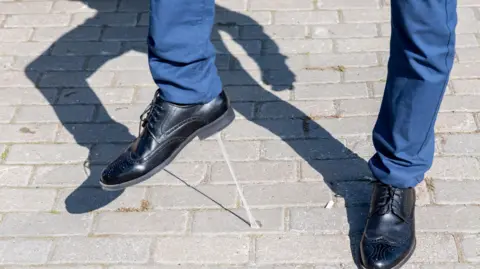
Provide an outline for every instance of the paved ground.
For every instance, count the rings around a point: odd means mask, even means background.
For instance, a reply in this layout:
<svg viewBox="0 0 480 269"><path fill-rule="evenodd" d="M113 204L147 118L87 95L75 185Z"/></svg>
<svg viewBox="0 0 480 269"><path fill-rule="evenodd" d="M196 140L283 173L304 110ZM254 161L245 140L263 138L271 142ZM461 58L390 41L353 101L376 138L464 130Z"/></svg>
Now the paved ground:
<svg viewBox="0 0 480 269"><path fill-rule="evenodd" d="M372 154L370 132L376 116L385 81L389 33L388 0L218 0L217 26L212 36L218 49L218 68L238 113L238 120L222 133L247 198L263 227L259 230L250 229L243 220L245 214L215 140L194 141L169 169L142 185L128 189L123 193L105 193L98 188L99 171L137 134L138 118L155 91L146 63L145 40L148 7L145 0L115 0L77 1L30 1L0 0L0 268L124 269L183 268L339 269L355 268L353 260L371 189L365 160ZM405 268L465 269L480 268L480 79L480 4L479 0L459 0L458 48L455 68L437 125L437 160L425 183L418 187L417 223L419 243L415 256ZM331 194L336 203L332 209L325 209Z"/></svg>

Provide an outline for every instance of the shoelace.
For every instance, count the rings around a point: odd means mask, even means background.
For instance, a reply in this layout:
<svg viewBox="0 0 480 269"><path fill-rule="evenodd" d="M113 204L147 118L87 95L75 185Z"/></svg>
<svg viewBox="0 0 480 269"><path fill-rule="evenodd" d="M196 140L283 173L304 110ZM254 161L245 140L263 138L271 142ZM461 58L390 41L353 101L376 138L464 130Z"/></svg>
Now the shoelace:
<svg viewBox="0 0 480 269"><path fill-rule="evenodd" d="M382 185L382 191L381 195L379 199L380 200L375 211L376 214L377 212L382 215L389 213L392 213L404 221L406 221L399 212L400 212L400 205L398 199L396 199L396 195L399 199L400 194L399 189L393 187L388 185L384 185L383 187Z"/></svg>
<svg viewBox="0 0 480 269"><path fill-rule="evenodd" d="M155 93L154 97L150 104L147 107L140 117L139 132L139 136L143 127L149 126L147 127L153 128L155 123L163 116L164 112L162 104L157 102L158 101L159 93L158 89Z"/></svg>

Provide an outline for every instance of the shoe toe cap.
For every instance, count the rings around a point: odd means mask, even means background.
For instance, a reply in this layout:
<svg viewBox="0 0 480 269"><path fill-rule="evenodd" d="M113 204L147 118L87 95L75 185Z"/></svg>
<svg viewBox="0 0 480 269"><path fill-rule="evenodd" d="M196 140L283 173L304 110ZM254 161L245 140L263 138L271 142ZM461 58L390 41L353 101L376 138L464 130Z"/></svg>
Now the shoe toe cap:
<svg viewBox="0 0 480 269"><path fill-rule="evenodd" d="M406 256L408 251L408 247L404 246L394 246L390 244L383 242L366 242L362 245L361 254L362 262L363 266L367 269L391 269L398 265Z"/></svg>
<svg viewBox="0 0 480 269"><path fill-rule="evenodd" d="M123 153L114 161L107 166L102 172L101 178L100 180L102 184L107 185L116 185L124 183L128 181L135 176L135 170L134 165L132 161L129 157L129 153Z"/></svg>

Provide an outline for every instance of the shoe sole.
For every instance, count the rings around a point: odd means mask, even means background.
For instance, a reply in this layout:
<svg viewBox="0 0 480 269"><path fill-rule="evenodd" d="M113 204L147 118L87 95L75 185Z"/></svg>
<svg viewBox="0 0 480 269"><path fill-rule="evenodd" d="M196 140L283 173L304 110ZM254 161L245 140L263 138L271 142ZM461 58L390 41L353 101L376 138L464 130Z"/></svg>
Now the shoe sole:
<svg viewBox="0 0 480 269"><path fill-rule="evenodd" d="M191 142L197 136L200 140L204 140L208 138L221 131L231 124L235 118L235 114L233 109L230 106L227 111L215 121L201 128L195 132L190 136L175 150L171 156L167 158L164 162L157 166L146 174L140 177L125 183L114 185L107 185L101 182L100 183L103 190L108 191L117 191L122 190L126 188L140 183L150 178L154 175L162 170L171 163L187 144Z"/></svg>
<svg viewBox="0 0 480 269"><path fill-rule="evenodd" d="M416 248L416 238L413 243L413 246L405 258L397 265L388 269L400 269L401 267L407 263L413 254ZM360 258L360 267L363 269L367 269L363 264L361 257Z"/></svg>

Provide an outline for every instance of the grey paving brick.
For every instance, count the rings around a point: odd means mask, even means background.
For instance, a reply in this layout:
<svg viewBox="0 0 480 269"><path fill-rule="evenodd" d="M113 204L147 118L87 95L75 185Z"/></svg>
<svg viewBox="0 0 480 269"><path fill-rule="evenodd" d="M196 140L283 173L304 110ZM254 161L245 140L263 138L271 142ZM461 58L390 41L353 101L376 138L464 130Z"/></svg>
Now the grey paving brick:
<svg viewBox="0 0 480 269"><path fill-rule="evenodd" d="M305 162L301 162L301 181L321 181L335 179L335 181L348 181L357 180L371 175L369 169L365 160L361 159L348 159L344 160L324 160Z"/></svg>
<svg viewBox="0 0 480 269"><path fill-rule="evenodd" d="M64 123L75 122L89 122L93 120L94 106L84 105L66 105L62 106L25 106L19 107L15 116L15 122L20 123L51 123L60 122Z"/></svg>
<svg viewBox="0 0 480 269"><path fill-rule="evenodd" d="M223 131L224 137L228 140L250 140L269 139L292 138L304 138L303 122L300 120L290 120L256 120L255 122L243 120L236 121L227 129Z"/></svg>
<svg viewBox="0 0 480 269"><path fill-rule="evenodd" d="M7 70L11 70L13 67L15 60L15 58L11 56L0 56L0 70L4 71Z"/></svg>
<svg viewBox="0 0 480 269"><path fill-rule="evenodd" d="M480 164L478 158L468 157L435 157L432 168L427 172L427 176L432 178L441 179L476 179L480 178Z"/></svg>
<svg viewBox="0 0 480 269"><path fill-rule="evenodd" d="M204 181L207 175L207 171L208 167L206 163L172 163L163 170L159 172L146 181L140 184L146 186L171 185L185 185L181 180L185 181L191 185L197 185Z"/></svg>
<svg viewBox="0 0 480 269"><path fill-rule="evenodd" d="M34 14L47 13L51 10L53 2L49 1L39 1L37 2L18 2L4 3L0 3L0 14Z"/></svg>
<svg viewBox="0 0 480 269"><path fill-rule="evenodd" d="M417 234L417 248L411 259L411 262L421 262L430 263L437 262L435 263L444 262L454 262L458 261L458 257L455 242L453 236L449 234L435 233L428 233L424 234Z"/></svg>
<svg viewBox="0 0 480 269"><path fill-rule="evenodd" d="M249 244L249 238L245 237L229 237L223 236L221 237L201 237L165 238L159 238L154 253L154 260L158 263L165 263L170 264L183 262L197 264L240 264L248 262Z"/></svg>
<svg viewBox="0 0 480 269"><path fill-rule="evenodd" d="M325 206L329 199L329 189L324 183L281 183L283 184L263 185L254 185L244 186L244 195L250 206L259 207L292 206L305 206L316 205Z"/></svg>
<svg viewBox="0 0 480 269"><path fill-rule="evenodd" d="M466 206L460 205L458 206L436 206L416 207L416 228L421 232L434 232L465 233L478 233L480 229L480 224L477 219L470 217L475 216L479 213L480 209L475 206ZM438 188L445 187L449 187L447 186L438 186Z"/></svg>
<svg viewBox="0 0 480 269"><path fill-rule="evenodd" d="M0 40L2 40L2 42L21 42L28 41L33 31L34 30L26 28L24 29L0 29Z"/></svg>
<svg viewBox="0 0 480 269"><path fill-rule="evenodd" d="M177 161L199 161L203 162L208 161L223 161L223 156L218 145L217 141L194 141L184 148L181 153L177 157ZM224 141L226 149L232 161L239 161L258 160L260 152L260 143L255 141Z"/></svg>
<svg viewBox="0 0 480 269"><path fill-rule="evenodd" d="M272 12L266 11L244 11L245 2L242 0L233 0L240 3L239 8L231 9L228 10L234 10L241 16L232 16L230 12L225 12L217 11L216 16L216 22L220 24L229 24L244 25L248 25L267 24L265 25L271 24L272 20ZM221 1L217 1L218 6L222 6ZM233 1L231 0L222 0L225 1Z"/></svg>
<svg viewBox="0 0 480 269"><path fill-rule="evenodd" d="M233 213L222 210L214 210L198 211L194 213L192 224L192 232L195 234L212 234L235 233L253 233L278 232L283 231L284 222L283 209L252 210L252 214L257 221L260 221L261 225L261 229L252 229L249 224L244 221L249 221L245 209L239 209L237 210L233 210Z"/></svg>
<svg viewBox="0 0 480 269"><path fill-rule="evenodd" d="M118 104L120 103L125 104L131 102L133 98L134 92L133 87L121 88L97 88L97 86L93 92L88 88L79 88L65 89L60 92L57 104L66 104L70 105L77 104Z"/></svg>
<svg viewBox="0 0 480 269"><path fill-rule="evenodd" d="M48 256L50 250L52 246L52 241L47 239L43 240L23 239L16 238L18 239L4 240L0 240L0 265L4 265L31 264L42 264L46 263Z"/></svg>
<svg viewBox="0 0 480 269"><path fill-rule="evenodd" d="M7 123L11 121L14 116L16 107L11 106L0 106L0 123Z"/></svg>
<svg viewBox="0 0 480 269"><path fill-rule="evenodd" d="M150 86L154 85L154 83L150 73L146 71L118 71L116 72L115 73L115 81L114 85L118 87L141 86Z"/></svg>
<svg viewBox="0 0 480 269"><path fill-rule="evenodd" d="M184 209L187 208L216 208L219 206L215 203L218 203L227 208L231 208L235 205L236 195L236 190L235 186L220 186L202 185L194 188L190 188L186 186L168 186L155 187L151 189L150 199L153 207L161 209L166 208Z"/></svg>
<svg viewBox="0 0 480 269"><path fill-rule="evenodd" d="M139 18L138 21L137 25L140 26L148 26L149 24L149 13L141 13Z"/></svg>
<svg viewBox="0 0 480 269"><path fill-rule="evenodd" d="M282 91L278 92L266 90L261 87L257 85L258 86L226 86L225 91L229 97L233 101L251 101L255 102L266 101L271 101L288 100L290 97L290 93L287 91Z"/></svg>
<svg viewBox="0 0 480 269"><path fill-rule="evenodd" d="M35 14L36 15L12 15L8 16L5 22L5 27L27 28L34 27L40 25L43 27L52 27L67 26L70 21L70 15L66 14L43 14L39 15Z"/></svg>
<svg viewBox="0 0 480 269"><path fill-rule="evenodd" d="M480 181L465 181L459 182L449 181L435 180L434 183L435 188L434 193L434 198L436 203L441 204L480 204Z"/></svg>
<svg viewBox="0 0 480 269"><path fill-rule="evenodd" d="M385 8L383 9L367 9L351 10L345 9L347 10L342 10L343 17L345 22L350 23L369 23L390 22L390 10Z"/></svg>
<svg viewBox="0 0 480 269"><path fill-rule="evenodd" d="M346 39L340 39L335 41L337 45L338 51L342 53L357 52L365 52L388 51L389 47L389 38L381 37L376 38L364 38L360 39L356 38Z"/></svg>
<svg viewBox="0 0 480 269"><path fill-rule="evenodd" d="M454 135L446 135L442 141L442 146L444 154L453 155L478 155L478 152L480 152L480 137L474 134L456 134Z"/></svg>
<svg viewBox="0 0 480 269"><path fill-rule="evenodd" d="M113 27L111 28L106 28L102 36L102 40L109 41L142 41L146 40L148 29L145 27Z"/></svg>
<svg viewBox="0 0 480 269"><path fill-rule="evenodd" d="M264 236L257 239L256 246L256 260L258 264L287 263L300 263L343 262L349 262L351 259L350 249L347 236L339 235L283 235L279 236Z"/></svg>
<svg viewBox="0 0 480 269"><path fill-rule="evenodd" d="M374 81L378 81L383 79L386 78L387 74L387 69L383 67L373 67L369 68L363 68L347 69L345 72L345 81L348 82L353 82Z"/></svg>
<svg viewBox="0 0 480 269"><path fill-rule="evenodd" d="M82 165L47 165L43 166L37 166L33 175L31 184L35 186L42 187L78 187L80 184L86 187L99 186L98 181L93 182L91 181L83 183L87 177L92 176L90 177L100 178L102 166L97 166L85 167Z"/></svg>
<svg viewBox="0 0 480 269"><path fill-rule="evenodd" d="M480 95L480 80L452 80L451 83L452 83L455 90L455 94L458 95Z"/></svg>
<svg viewBox="0 0 480 269"><path fill-rule="evenodd" d="M324 116L334 116L336 112L335 110L334 103L330 101L293 101L288 103L284 102L272 102L261 104L257 110L257 117L262 118L303 118L307 115L311 117Z"/></svg>
<svg viewBox="0 0 480 269"><path fill-rule="evenodd" d="M301 70L295 73L295 80L291 77L290 77L288 72L284 70L274 70L269 73L268 81L275 85L291 85L294 81L296 85L310 83L339 83L341 79L340 71L332 70Z"/></svg>
<svg viewBox="0 0 480 269"><path fill-rule="evenodd" d="M479 44L477 40L473 34L458 34L456 38L457 38L456 45L457 48L462 48L477 47Z"/></svg>
<svg viewBox="0 0 480 269"><path fill-rule="evenodd" d="M140 2L133 0L120 0L119 11L148 11L148 2Z"/></svg>
<svg viewBox="0 0 480 269"><path fill-rule="evenodd" d="M356 84L335 84L313 85L299 85L295 90L295 99L301 100L324 99L346 99L368 97L368 92L366 84L362 83Z"/></svg>
<svg viewBox="0 0 480 269"><path fill-rule="evenodd" d="M329 139L320 139L318 140L300 140L290 141L287 143L283 141L268 141L263 143L263 153L265 158L271 160L292 160L299 159L297 160L310 159L334 159L345 158L349 156L349 154L341 143L335 140Z"/></svg>
<svg viewBox="0 0 480 269"><path fill-rule="evenodd" d="M2 81L0 88L9 87L33 87L35 86L35 82L37 79L39 75L37 72L32 71L27 74L24 72L11 71L8 71L0 73L0 81Z"/></svg>
<svg viewBox="0 0 480 269"><path fill-rule="evenodd" d="M348 215L345 208L338 208L326 209L322 207L312 207L310 208L295 208L289 209L290 219L289 217L290 223L289 227L291 232L309 233L322 234L337 233L362 232L367 218L368 208L348 209L350 212Z"/></svg>
<svg viewBox="0 0 480 269"><path fill-rule="evenodd" d="M24 166L4 165L0 165L0 186L10 186L15 187L28 185L29 179L32 173L33 167L29 166ZM4 148L0 146L0 152L4 153Z"/></svg>
<svg viewBox="0 0 480 269"><path fill-rule="evenodd" d="M63 163L67 163L82 162L86 160L88 153L88 148L74 144L16 144L11 146L6 161L9 164L35 164L56 163L54 164Z"/></svg>
<svg viewBox="0 0 480 269"><path fill-rule="evenodd" d="M140 122L140 115L144 112L146 108L146 104L131 105L133 104L122 104L120 105L107 105L103 106L97 113L96 117L95 122L111 122L112 120L124 122Z"/></svg>
<svg viewBox="0 0 480 269"><path fill-rule="evenodd" d="M467 6L471 7L475 7L480 5L479 3L474 0L460 0L459 2L459 6L462 7L467 7Z"/></svg>
<svg viewBox="0 0 480 269"><path fill-rule="evenodd" d="M137 13L104 13L100 16L95 16L90 13L74 13L72 20L71 25L97 26L135 26L137 22ZM110 2L114 3L115 1Z"/></svg>
<svg viewBox="0 0 480 269"><path fill-rule="evenodd" d="M94 12L98 11L99 12L112 12L116 10L117 5L117 1L98 1L94 4L94 8L90 7L88 3L79 2L63 1L56 1L53 6L52 13L77 13L84 12L82 13Z"/></svg>
<svg viewBox="0 0 480 269"><path fill-rule="evenodd" d="M317 3L318 8L321 9L364 9L369 8L374 9L379 7L379 2L374 0L366 0L356 1L352 3L352 1L346 0L341 0L337 1L331 0L325 0Z"/></svg>
<svg viewBox="0 0 480 269"><path fill-rule="evenodd" d="M446 263L436 263L432 264L424 263L418 264L409 263L411 264L407 264L403 267L406 269L474 269L475 265L464 264Z"/></svg>
<svg viewBox="0 0 480 269"><path fill-rule="evenodd" d="M12 124L6 125L0 124L0 128L3 132L0 132L0 143L11 143L34 142L53 142L56 134L57 126L56 124Z"/></svg>
<svg viewBox="0 0 480 269"><path fill-rule="evenodd" d="M438 116L437 121L434 129L438 132L471 132L477 130L477 128L473 114L461 113L440 113Z"/></svg>
<svg viewBox="0 0 480 269"><path fill-rule="evenodd" d="M46 211L51 210L56 196L56 190L50 189L35 189L13 188L0 188L0 197L2 197L2 203L0 203L0 211L4 212L21 211Z"/></svg>
<svg viewBox="0 0 480 269"><path fill-rule="evenodd" d="M143 70L148 71L148 62L145 56L125 56L113 59L107 56L97 56L99 57L94 57L90 59L87 69L94 71L101 65L102 70Z"/></svg>
<svg viewBox="0 0 480 269"><path fill-rule="evenodd" d="M362 136L364 135L356 137L356 136L349 137L345 139L346 141L346 147L352 152L357 155L361 157L368 158L374 155L375 154L375 150L371 136Z"/></svg>
<svg viewBox="0 0 480 269"><path fill-rule="evenodd" d="M233 107L235 111L235 115L236 119L250 119L250 120L254 118L255 110L255 104L253 103L235 103L231 106Z"/></svg>
<svg viewBox="0 0 480 269"><path fill-rule="evenodd" d="M40 87L87 87L91 86L106 87L110 87L114 76L114 72L106 72L103 71L94 73L90 72L50 72L43 75L39 83Z"/></svg>
<svg viewBox="0 0 480 269"><path fill-rule="evenodd" d="M306 55L297 55L283 56L276 54L271 55L235 55L235 58L233 58L234 65L234 69L239 70L257 70L259 67L263 70L281 70L287 67L291 69L304 69L307 65L306 59L307 59Z"/></svg>
<svg viewBox="0 0 480 269"><path fill-rule="evenodd" d="M274 13L274 18L275 24L284 25L305 25L328 24L333 24L339 22L339 17L337 12L333 11L294 11L296 12L288 11L278 11Z"/></svg>
<svg viewBox="0 0 480 269"><path fill-rule="evenodd" d="M85 56L94 55L114 55L119 53L121 44L120 42L109 42L104 41L100 42L57 42L53 47L52 54L55 55Z"/></svg>
<svg viewBox="0 0 480 269"><path fill-rule="evenodd" d="M221 78L223 83L226 86L236 85L246 86L244 85L256 86L260 85L264 82L262 82L265 77L262 77L262 73L257 70L253 70L249 72L248 73L244 71L220 71L219 74Z"/></svg>
<svg viewBox="0 0 480 269"><path fill-rule="evenodd" d="M377 37L377 28L375 24L333 24L335 25L315 26L311 27L312 37L314 38L342 38L365 37Z"/></svg>
<svg viewBox="0 0 480 269"><path fill-rule="evenodd" d="M97 27L74 27L76 28L68 27L51 27L49 28L42 28L36 29L32 37L32 41L55 41L60 38L64 41L94 41L99 40L102 29Z"/></svg>
<svg viewBox="0 0 480 269"><path fill-rule="evenodd" d="M467 235L466 237L465 235L461 242L461 247L463 252L465 256L466 261L471 262L479 262L480 260L480 236L478 235Z"/></svg>
<svg viewBox="0 0 480 269"><path fill-rule="evenodd" d="M266 26L243 26L241 29L241 38L246 39L272 39L295 38L303 38L307 36L307 27L300 25L268 25Z"/></svg>
<svg viewBox="0 0 480 269"><path fill-rule="evenodd" d="M348 100L341 100L339 106L340 114L343 116L350 116L371 115L377 115L379 111L380 107L381 101L380 99L352 99Z"/></svg>
<svg viewBox="0 0 480 269"><path fill-rule="evenodd" d="M328 53L332 52L332 41L328 40L293 40L283 39L285 40L266 41L264 44L264 48L267 53L271 53L275 54L279 53L284 54L309 53Z"/></svg>
<svg viewBox="0 0 480 269"><path fill-rule="evenodd" d="M56 142L65 142L69 143L73 142L82 143L102 143L123 142L125 143L133 141L134 138L129 129L129 128L121 124L114 123L112 124L67 124L62 126L57 137Z"/></svg>
<svg viewBox="0 0 480 269"><path fill-rule="evenodd" d="M378 66L378 61L376 53L348 53L344 54L308 54L308 67L313 69L318 68L330 68L339 70L345 67L361 67Z"/></svg>
<svg viewBox="0 0 480 269"><path fill-rule="evenodd" d="M460 63L479 62L480 60L480 55L479 57L480 49L478 48L470 48L466 49L462 49L458 50L457 51L456 53Z"/></svg>
<svg viewBox="0 0 480 269"><path fill-rule="evenodd" d="M157 211L155 212L109 212L101 213L97 216L95 225L93 229L93 234L111 234L126 235L124 234L135 235L174 234L180 234L185 232L187 221L187 212L181 211Z"/></svg>
<svg viewBox="0 0 480 269"><path fill-rule="evenodd" d="M252 10L312 10L314 6L313 1L309 0L302 0L294 2L292 2L288 0L278 0L274 3L270 1L266 0L250 0L250 3L249 8Z"/></svg>
<svg viewBox="0 0 480 269"><path fill-rule="evenodd" d="M43 71L77 71L82 70L86 59L83 57L78 57L70 56L66 57L62 56L42 56L38 58L34 56L25 56L23 57L17 57L15 63L12 68L19 70Z"/></svg>
<svg viewBox="0 0 480 269"><path fill-rule="evenodd" d="M46 53L50 48L51 43L47 42L26 42L22 43L14 42L10 42L6 43L0 43L0 55L23 56L34 56L38 57L38 55Z"/></svg>
<svg viewBox="0 0 480 269"><path fill-rule="evenodd" d="M373 116L363 116L361 117L333 118L320 119L313 121L309 121L309 132L311 137L324 138L329 138L332 136L337 137L342 136L365 135L370 135L376 121L377 117Z"/></svg>
<svg viewBox="0 0 480 269"><path fill-rule="evenodd" d="M231 164L236 173L237 180L241 182L251 183L266 182L275 182L294 181L296 178L296 166L294 162L238 162ZM227 165L224 162L214 163L212 167L211 182L216 183L221 183L234 184L233 179L232 179Z"/></svg>
<svg viewBox="0 0 480 269"><path fill-rule="evenodd" d="M95 164L103 164L105 165L112 161L120 155L122 151L123 151L130 145L127 143L119 143L121 144L113 143L115 144L109 143L103 143L101 144L97 144L92 147L90 154L90 161Z"/></svg>
<svg viewBox="0 0 480 269"><path fill-rule="evenodd" d="M145 200L145 189L137 187L126 189L121 195L117 192L106 192L99 188L84 187L77 189L61 189L59 192L56 204L53 210L62 212L67 211L74 213L82 213L89 212L93 210L100 211L128 211L141 209L143 200Z"/></svg>
<svg viewBox="0 0 480 269"><path fill-rule="evenodd" d="M480 63L472 63L460 64L461 63L454 65L454 66L451 73L451 77L452 79L465 78L479 78L480 74L476 71L480 67Z"/></svg>
<svg viewBox="0 0 480 269"><path fill-rule="evenodd" d="M129 263L133 264L144 263L148 260L150 246L152 242L152 238L122 237L117 238L113 237L105 238L106 237L97 238L77 238L74 237L58 239L55 243L55 247L51 259L51 263L102 263L106 264L113 263Z"/></svg>
<svg viewBox="0 0 480 269"><path fill-rule="evenodd" d="M104 269L99 265L94 265L90 266L86 265L87 266L79 265L54 265L49 265L45 266L20 266L8 267L8 269Z"/></svg>
<svg viewBox="0 0 480 269"><path fill-rule="evenodd" d="M18 237L29 236L62 236L87 235L89 231L92 220L92 215L78 215L49 213L9 213L11 214L6 214L0 225L0 235L5 236L14 236Z"/></svg>
<svg viewBox="0 0 480 269"><path fill-rule="evenodd" d="M262 44L260 40L234 40L226 39L223 41L213 41L213 45L215 46L217 53L221 55L224 54L229 55L231 54L236 55L259 54L261 49Z"/></svg>
<svg viewBox="0 0 480 269"><path fill-rule="evenodd" d="M476 104L480 100L479 96L445 96L442 102L440 109L440 111L447 112L447 111L458 112L475 112L480 110Z"/></svg>

